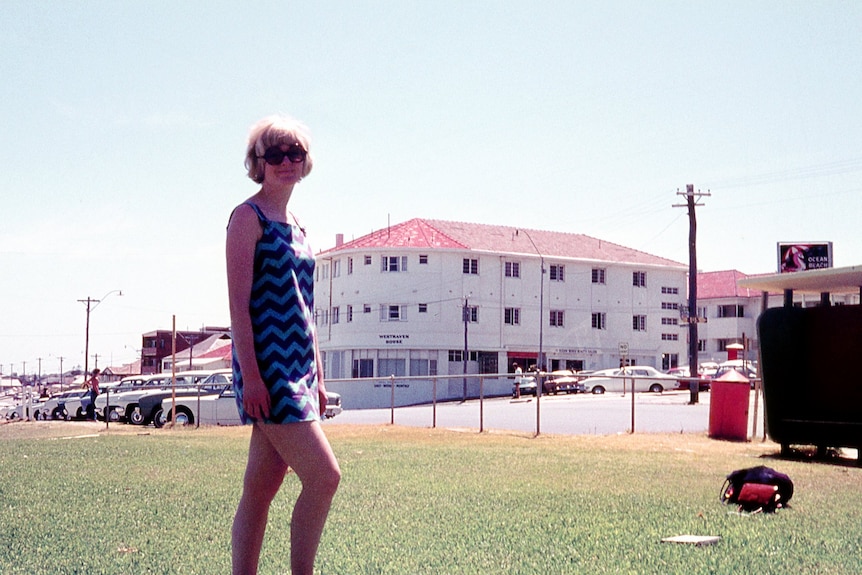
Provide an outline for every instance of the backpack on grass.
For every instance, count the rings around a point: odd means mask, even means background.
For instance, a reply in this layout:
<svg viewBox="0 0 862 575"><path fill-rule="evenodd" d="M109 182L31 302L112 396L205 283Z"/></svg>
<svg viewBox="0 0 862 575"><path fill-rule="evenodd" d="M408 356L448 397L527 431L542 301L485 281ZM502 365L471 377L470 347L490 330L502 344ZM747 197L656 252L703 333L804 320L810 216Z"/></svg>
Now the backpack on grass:
<svg viewBox="0 0 862 575"><path fill-rule="evenodd" d="M751 512L773 512L780 508L786 507L793 494L794 488L793 483L787 475L765 466L759 466L734 471L728 475L721 489L720 497L721 503L738 505L740 511Z"/></svg>

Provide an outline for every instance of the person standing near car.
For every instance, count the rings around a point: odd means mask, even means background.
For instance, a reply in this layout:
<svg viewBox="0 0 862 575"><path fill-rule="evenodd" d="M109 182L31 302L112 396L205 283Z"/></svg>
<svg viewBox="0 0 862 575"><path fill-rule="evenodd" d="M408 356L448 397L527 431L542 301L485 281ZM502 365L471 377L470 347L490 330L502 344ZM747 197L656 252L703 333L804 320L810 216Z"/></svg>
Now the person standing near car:
<svg viewBox="0 0 862 575"><path fill-rule="evenodd" d="M523 370L522 369L517 362L513 362L513 366L515 375L514 380L514 391L513 395L515 399L520 399L521 393L521 387Z"/></svg>
<svg viewBox="0 0 862 575"><path fill-rule="evenodd" d="M96 421L96 416L95 401L100 392L99 383L99 379L100 369L96 368L92 372L91 377L85 382L84 387L89 390L90 404L86 407L87 418Z"/></svg>
<svg viewBox="0 0 862 575"><path fill-rule="evenodd" d="M313 318L314 257L303 228L286 208L296 185L311 172L313 162L308 132L304 125L288 117L270 116L253 125L249 135L245 163L249 176L261 188L232 212L227 229L226 260L233 347L233 380L241 421L253 426L242 493L232 527L232 562L234 575L256 574L270 506L281 485L289 467L301 481L301 490L292 512L290 562L293 575L311 575L324 525L341 476L339 465L319 422L326 406L326 393Z"/></svg>

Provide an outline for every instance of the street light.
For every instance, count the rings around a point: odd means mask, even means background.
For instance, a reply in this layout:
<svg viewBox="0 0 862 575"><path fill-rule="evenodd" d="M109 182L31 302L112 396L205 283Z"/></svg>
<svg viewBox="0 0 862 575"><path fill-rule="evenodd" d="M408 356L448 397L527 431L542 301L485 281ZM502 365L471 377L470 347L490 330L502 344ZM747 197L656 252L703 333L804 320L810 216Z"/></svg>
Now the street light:
<svg viewBox="0 0 862 575"><path fill-rule="evenodd" d="M545 261L543 255L539 250L527 230L518 230L523 231L526 236L539 257L541 269L540 276L540 309L539 332L539 346L537 368L541 371L543 368L543 324L544 320L543 297L544 289ZM537 389L542 386L538 386Z"/></svg>
<svg viewBox="0 0 862 575"><path fill-rule="evenodd" d="M89 374L88 366L89 350L89 335L90 313L105 299L112 294L116 293L120 296L122 296L122 290L113 290L108 292L99 299L94 299L89 297L77 301L86 304L86 317L85 340L85 352L84 373L85 381Z"/></svg>

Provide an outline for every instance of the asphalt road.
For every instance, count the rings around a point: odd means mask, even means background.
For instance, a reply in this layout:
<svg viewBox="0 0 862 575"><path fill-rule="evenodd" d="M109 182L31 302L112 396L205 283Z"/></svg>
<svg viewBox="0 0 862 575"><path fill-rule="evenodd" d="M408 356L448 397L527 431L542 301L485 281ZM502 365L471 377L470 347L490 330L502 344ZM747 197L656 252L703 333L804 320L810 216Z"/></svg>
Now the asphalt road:
<svg viewBox="0 0 862 575"><path fill-rule="evenodd" d="M478 399L462 402L439 403L436 408L436 426L443 428L470 428L487 430L509 430L535 433L538 425L540 433L577 435L590 434L603 435L629 432L632 428L632 395L607 394L603 395L576 394L572 395L546 395L541 398L538 411L536 399L531 397L518 400L507 398L486 399L483 406ZM689 391L657 393L639 393L635 395L634 432L655 433L699 433L708 431L710 416L710 392L699 393L699 403L691 406ZM353 424L384 424L393 421L390 409L346 410L326 425ZM430 405L396 408L394 412L394 424L422 427L432 427L434 423L434 408ZM749 412L749 434L753 433L754 395L752 391ZM759 437L763 432L762 399L759 403L757 432ZM728 417L743 417L737 414Z"/></svg>

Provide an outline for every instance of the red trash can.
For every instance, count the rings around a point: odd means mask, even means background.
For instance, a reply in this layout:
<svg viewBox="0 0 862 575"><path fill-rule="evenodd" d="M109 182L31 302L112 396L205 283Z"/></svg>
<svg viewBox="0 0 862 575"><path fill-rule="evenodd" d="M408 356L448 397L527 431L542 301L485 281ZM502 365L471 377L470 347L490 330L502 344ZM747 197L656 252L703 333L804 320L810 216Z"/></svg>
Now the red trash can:
<svg viewBox="0 0 862 575"><path fill-rule="evenodd" d="M709 428L709 438L744 441L748 440L749 399L750 389L750 380L735 370L731 370L719 378L712 381L710 395Z"/></svg>

